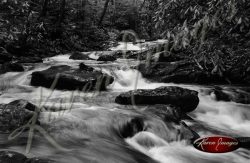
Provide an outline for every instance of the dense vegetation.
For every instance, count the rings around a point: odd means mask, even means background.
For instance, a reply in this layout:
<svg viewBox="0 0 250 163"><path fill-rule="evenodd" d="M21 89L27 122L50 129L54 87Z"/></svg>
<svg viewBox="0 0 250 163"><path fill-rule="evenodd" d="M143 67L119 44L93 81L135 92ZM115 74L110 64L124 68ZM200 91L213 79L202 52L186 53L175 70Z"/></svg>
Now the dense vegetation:
<svg viewBox="0 0 250 163"><path fill-rule="evenodd" d="M247 65L243 69L249 68L250 64L249 54L250 46L250 0L161 0L157 1L153 0L149 0L148 5L154 4L154 17L153 17L155 28L156 29L154 33L158 38L165 38L169 40L169 45L167 51L175 52L184 51L186 55L192 56L201 69L208 70L221 75L228 69L237 67L235 64L238 64L238 68L242 65Z"/></svg>
<svg viewBox="0 0 250 163"><path fill-rule="evenodd" d="M25 55L29 56L34 55L45 56L74 51L80 51L101 50L106 49L121 38L120 33L123 30L133 30L143 39L152 40L160 38L167 39L169 42L165 50L175 54L181 52L190 57L196 62L198 66L202 69L223 75L224 71L231 68L235 65L247 65L246 69L250 71L249 51L250 49L250 0L70 0L1 0L0 5L0 43L1 51L5 50L15 55Z"/></svg>
<svg viewBox="0 0 250 163"><path fill-rule="evenodd" d="M120 0L69 0L0 0L0 47L6 49L8 52L20 55L33 55L38 53L42 55L54 54L77 50L80 51L99 50L106 49L110 43L114 42L119 35L119 31L127 29L131 29L139 31L137 23L137 6L140 1Z"/></svg>

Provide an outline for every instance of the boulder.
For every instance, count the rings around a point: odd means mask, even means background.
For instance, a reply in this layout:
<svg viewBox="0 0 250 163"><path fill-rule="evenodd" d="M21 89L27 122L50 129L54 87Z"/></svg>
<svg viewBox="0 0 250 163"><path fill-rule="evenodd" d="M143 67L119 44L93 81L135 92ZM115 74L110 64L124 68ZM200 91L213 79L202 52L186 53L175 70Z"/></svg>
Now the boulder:
<svg viewBox="0 0 250 163"><path fill-rule="evenodd" d="M119 104L127 105L131 105L134 103L132 102L134 99L135 105L145 105L164 104L173 105L179 107L183 113L190 112L196 109L196 108L199 103L198 92L178 87L161 87L156 89L150 90L139 90L131 91L124 93L123 93L116 97L115 102Z"/></svg>
<svg viewBox="0 0 250 163"><path fill-rule="evenodd" d="M246 104L250 104L250 93L246 91L244 91L244 88L238 88L240 89L234 88L227 88L215 87L211 89L210 88L207 92L206 90L206 94L209 94L214 96L215 100L220 101L232 101L238 103Z"/></svg>
<svg viewBox="0 0 250 163"><path fill-rule="evenodd" d="M81 69L79 70L90 71L94 71L94 68L91 67L84 64L85 63L80 63L79 68Z"/></svg>
<svg viewBox="0 0 250 163"><path fill-rule="evenodd" d="M1 129L0 127L0 132L8 133L22 126L27 124L27 123L32 117L34 113L36 106L32 104L27 101L23 100L17 100L7 104L0 104L0 123Z"/></svg>
<svg viewBox="0 0 250 163"><path fill-rule="evenodd" d="M104 62L111 61L116 61L116 57L115 57L111 55L103 55L99 57L97 61L106 61Z"/></svg>
<svg viewBox="0 0 250 163"><path fill-rule="evenodd" d="M12 72L23 72L24 70L23 66L21 64L15 63L5 63L1 65L0 68L0 75L1 73Z"/></svg>
<svg viewBox="0 0 250 163"><path fill-rule="evenodd" d="M70 57L69 59L76 60L93 60L88 56L92 53L90 52L83 53L79 52L73 52Z"/></svg>
<svg viewBox="0 0 250 163"><path fill-rule="evenodd" d="M106 87L114 81L113 77L103 73L99 71L88 71L80 69L74 69L71 67L66 65L62 65L60 66L54 66L49 68L49 69L32 73L31 84L33 86L40 86L48 88L50 88L53 82L57 79L57 81L55 85L55 89L64 90L74 90L93 91L91 90L99 91L106 90Z"/></svg>
<svg viewBox="0 0 250 163"><path fill-rule="evenodd" d="M171 82L178 83L188 83L207 84L217 83L218 84L227 83L227 81L219 75L208 72L200 69L194 62L187 60L181 60L183 61L174 62L168 63L170 62L152 62L148 64L149 63L142 63L138 66L138 70L142 73L143 77L144 77L150 80L158 82L163 82L167 83Z"/></svg>

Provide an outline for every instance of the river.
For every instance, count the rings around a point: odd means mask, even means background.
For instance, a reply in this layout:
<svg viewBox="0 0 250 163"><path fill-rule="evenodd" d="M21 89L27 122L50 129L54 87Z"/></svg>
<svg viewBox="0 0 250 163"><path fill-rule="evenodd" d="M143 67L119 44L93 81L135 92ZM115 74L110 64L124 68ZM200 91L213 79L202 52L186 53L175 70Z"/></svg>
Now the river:
<svg viewBox="0 0 250 163"><path fill-rule="evenodd" d="M156 118L152 115L144 115L142 106L137 108L115 104L115 97L121 93L137 88L144 89L153 89L162 86L177 86L198 91L200 100L198 108L193 112L189 114L195 121L191 120L184 120L185 123L194 128L194 130L202 136L224 134L235 136L250 136L250 105L239 104L232 102L220 102L215 100L213 96L205 94L204 90L209 89L211 86L190 85L167 83L155 83L147 81L138 71L130 68L138 64L138 61L121 59L111 63L102 63L95 61L80 61L70 60L68 55L61 55L45 59L43 63L26 65L27 72L13 72L0 75L1 89L1 94L0 99L1 103L8 103L14 100L20 99L24 99L36 104L38 104L46 99L51 93L50 89L39 87L37 88L30 86L31 72L44 70L53 65L69 65L73 67L78 67L79 63L83 62L87 65L91 66L115 77L115 82L104 92L96 92L88 93L72 91L63 91L55 90L44 105L51 110L44 110L39 116L39 120L42 126L47 132L64 150L57 149L46 139L44 135L38 132L35 134L31 150L28 156L48 158L63 163L96 163L141 163L145 162L150 163L156 162L165 163L246 163L250 161L250 151L245 149L239 149L233 152L224 154L210 154L201 152L197 150L183 139L178 139L177 128L166 126L164 122ZM4 134L0 134L0 150L9 150L24 153L27 142L27 134L23 133L17 138L11 141L7 141L8 135ZM125 125L135 117L141 117L146 119L145 123L150 127L147 131L139 132L135 136L126 138L121 137L121 133Z"/></svg>

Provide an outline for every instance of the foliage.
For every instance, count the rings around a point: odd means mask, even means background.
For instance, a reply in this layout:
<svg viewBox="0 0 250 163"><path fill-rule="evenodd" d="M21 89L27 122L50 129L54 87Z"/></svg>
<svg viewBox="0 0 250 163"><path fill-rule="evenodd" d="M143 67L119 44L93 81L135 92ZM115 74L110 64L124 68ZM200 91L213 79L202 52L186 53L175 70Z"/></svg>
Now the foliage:
<svg viewBox="0 0 250 163"><path fill-rule="evenodd" d="M214 73L219 73L221 76L227 65L222 61L235 54L240 49L244 49L249 47L250 29L250 0L159 0L155 6L154 15L155 13L154 20L155 29L157 29L157 37L168 39L170 44L170 51L177 51L184 50L189 51L189 54L192 55L202 69L208 69Z"/></svg>
<svg viewBox="0 0 250 163"><path fill-rule="evenodd" d="M108 10L104 18L103 25L99 27L98 23L105 1L101 0L0 0L0 46L7 49L7 51L15 55L50 55L72 51L85 51L107 49L110 43L116 41L119 31L132 28L133 30L137 30L137 14L136 3L132 2L129 0L111 0L108 6Z"/></svg>

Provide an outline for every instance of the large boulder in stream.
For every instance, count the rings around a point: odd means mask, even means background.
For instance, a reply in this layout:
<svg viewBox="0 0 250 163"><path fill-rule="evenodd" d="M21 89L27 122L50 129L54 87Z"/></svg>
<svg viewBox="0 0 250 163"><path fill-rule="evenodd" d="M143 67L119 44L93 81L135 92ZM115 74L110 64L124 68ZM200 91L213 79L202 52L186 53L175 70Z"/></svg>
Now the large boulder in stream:
<svg viewBox="0 0 250 163"><path fill-rule="evenodd" d="M104 62L112 61L116 61L116 57L115 57L112 55L104 55L100 56L97 60L98 61L106 61Z"/></svg>
<svg viewBox="0 0 250 163"><path fill-rule="evenodd" d="M24 155L20 153L12 151L0 151L0 162L3 163L54 163L56 162L48 159L40 158L28 158Z"/></svg>
<svg viewBox="0 0 250 163"><path fill-rule="evenodd" d="M32 73L31 84L33 86L40 86L48 88L51 88L53 82L57 82L54 86L55 89L64 90L73 90L92 91L92 90L99 91L106 90L106 87L114 81L113 77L103 73L99 71L96 71L90 68L86 69L86 66L80 65L81 69L75 69L69 66L65 65L60 65L62 66L53 66L46 70Z"/></svg>
<svg viewBox="0 0 250 163"><path fill-rule="evenodd" d="M123 93L116 97L115 102L119 104L128 105L133 105L131 104L140 105L146 105L163 104L167 104L176 106L180 108L182 112L190 112L196 109L196 108L199 103L198 92L178 87L161 87L156 89L150 90L139 90L131 91L124 93ZM134 99L134 104L133 102Z"/></svg>
<svg viewBox="0 0 250 163"><path fill-rule="evenodd" d="M144 77L153 81L159 82L163 82L170 83L168 82L181 83L195 83L202 84L223 83L228 83L225 79L220 76L216 74L202 70L192 61L188 60L181 60L183 61L173 62L160 62L144 63L140 64L138 70L142 73L143 77Z"/></svg>
<svg viewBox="0 0 250 163"><path fill-rule="evenodd" d="M206 95L211 95L215 100L220 101L224 101L228 102L230 101L238 103L246 104L250 104L250 92L244 90L244 88L234 88L226 87L224 88L216 86L210 89L202 90L202 94L203 93Z"/></svg>
<svg viewBox="0 0 250 163"><path fill-rule="evenodd" d="M70 57L69 59L76 60L93 60L88 56L92 53L90 52L73 52Z"/></svg>
<svg viewBox="0 0 250 163"><path fill-rule="evenodd" d="M18 100L11 102L8 104L0 104L0 123L1 129L0 127L0 132L7 133L11 132L16 129L22 126L27 124L34 114L34 113L36 106L29 102L24 100Z"/></svg>

